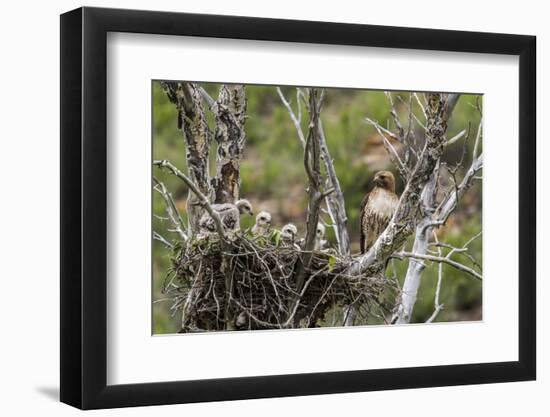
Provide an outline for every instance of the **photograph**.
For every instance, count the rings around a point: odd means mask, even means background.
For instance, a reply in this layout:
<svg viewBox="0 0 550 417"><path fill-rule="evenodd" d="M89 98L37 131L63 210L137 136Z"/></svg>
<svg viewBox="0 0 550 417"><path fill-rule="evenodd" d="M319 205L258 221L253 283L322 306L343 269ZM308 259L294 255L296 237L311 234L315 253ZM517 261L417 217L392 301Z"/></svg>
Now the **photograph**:
<svg viewBox="0 0 550 417"><path fill-rule="evenodd" d="M212 83L190 81L152 80L152 331L153 335L221 331L276 330L475 321L483 320L482 249L483 94L479 93L430 92Z"/></svg>

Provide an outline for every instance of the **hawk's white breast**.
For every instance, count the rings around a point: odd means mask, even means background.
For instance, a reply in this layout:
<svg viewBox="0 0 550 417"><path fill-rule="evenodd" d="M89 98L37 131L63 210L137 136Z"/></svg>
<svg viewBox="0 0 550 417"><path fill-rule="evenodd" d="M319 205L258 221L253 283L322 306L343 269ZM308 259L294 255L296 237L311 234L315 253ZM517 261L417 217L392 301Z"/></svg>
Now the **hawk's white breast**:
<svg viewBox="0 0 550 417"><path fill-rule="evenodd" d="M369 211L377 214L377 216L384 218L391 218L394 212L397 205L397 201L394 195L386 190L382 189L377 189L369 199L368 204Z"/></svg>

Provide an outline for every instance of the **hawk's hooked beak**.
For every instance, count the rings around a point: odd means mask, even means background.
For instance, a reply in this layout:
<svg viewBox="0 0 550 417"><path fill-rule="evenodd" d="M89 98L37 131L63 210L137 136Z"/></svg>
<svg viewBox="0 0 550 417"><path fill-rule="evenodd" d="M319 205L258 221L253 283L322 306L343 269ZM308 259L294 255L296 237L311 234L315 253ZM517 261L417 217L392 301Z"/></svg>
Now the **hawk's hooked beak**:
<svg viewBox="0 0 550 417"><path fill-rule="evenodd" d="M374 182L377 185L382 187L386 186L386 182L384 178L382 177L375 177Z"/></svg>

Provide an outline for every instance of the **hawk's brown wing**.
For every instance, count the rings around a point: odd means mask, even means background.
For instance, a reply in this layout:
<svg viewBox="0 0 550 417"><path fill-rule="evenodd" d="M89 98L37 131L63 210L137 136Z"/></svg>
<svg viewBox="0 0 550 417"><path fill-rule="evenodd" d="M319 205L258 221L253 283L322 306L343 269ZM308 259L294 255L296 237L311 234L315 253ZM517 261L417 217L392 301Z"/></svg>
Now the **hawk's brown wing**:
<svg viewBox="0 0 550 417"><path fill-rule="evenodd" d="M364 196L364 197L361 203L360 212L360 250L362 254L366 252L366 242L367 238L363 225L363 221L365 214L366 207L367 205L370 194L370 192Z"/></svg>

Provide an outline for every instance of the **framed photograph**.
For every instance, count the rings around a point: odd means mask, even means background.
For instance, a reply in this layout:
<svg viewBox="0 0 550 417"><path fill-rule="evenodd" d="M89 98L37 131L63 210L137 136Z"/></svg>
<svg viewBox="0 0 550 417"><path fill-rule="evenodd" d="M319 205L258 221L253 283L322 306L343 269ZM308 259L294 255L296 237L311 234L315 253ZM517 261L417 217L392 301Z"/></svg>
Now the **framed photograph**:
<svg viewBox="0 0 550 417"><path fill-rule="evenodd" d="M535 37L530 36L113 9L81 8L61 15L61 401L85 409L534 380L536 375Z"/></svg>

